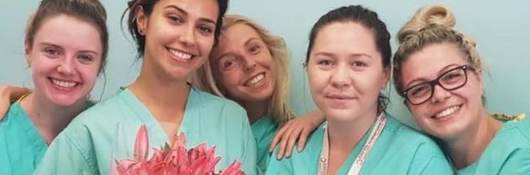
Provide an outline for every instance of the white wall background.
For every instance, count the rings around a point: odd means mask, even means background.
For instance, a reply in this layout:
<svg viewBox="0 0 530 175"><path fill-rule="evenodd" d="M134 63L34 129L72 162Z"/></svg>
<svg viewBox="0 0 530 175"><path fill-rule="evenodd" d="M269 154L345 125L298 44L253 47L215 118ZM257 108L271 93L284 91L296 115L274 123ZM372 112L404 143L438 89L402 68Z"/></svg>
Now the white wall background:
<svg viewBox="0 0 530 175"><path fill-rule="evenodd" d="M231 0L229 13L247 16L268 28L274 33L284 37L291 51L291 71L292 75L291 100L292 107L299 114L310 110L314 107L308 89L305 73L302 67L306 49L309 30L313 24L321 15L334 8L345 5L354 4L361 4L377 12L386 23L393 37L401 26L414 14L416 10L424 5L442 3L448 5L453 11L456 16L458 29L474 38L478 44L479 51L489 70L486 76L486 91L488 102L487 106L491 112L522 113L530 114L530 43L530 11L525 10L530 6L530 2L518 0L494 1L482 1L478 0L456 1L412 0L403 1L383 0L261 0ZM0 8L0 84L8 84L31 87L31 78L25 64L23 50L23 42L25 25L28 17L37 7L39 0L5 1ZM92 93L94 99L105 98L117 91L120 86L126 86L136 77L141 61L136 61L134 45L127 33L122 31L120 27L120 17L126 6L126 0L103 0L109 17L108 24L110 35L110 47L106 75L101 77L96 87ZM391 107L389 111L407 123L412 124L409 114L402 104L402 99L394 94L394 89L390 89L391 101ZM393 49L396 49L396 41L392 40Z"/></svg>

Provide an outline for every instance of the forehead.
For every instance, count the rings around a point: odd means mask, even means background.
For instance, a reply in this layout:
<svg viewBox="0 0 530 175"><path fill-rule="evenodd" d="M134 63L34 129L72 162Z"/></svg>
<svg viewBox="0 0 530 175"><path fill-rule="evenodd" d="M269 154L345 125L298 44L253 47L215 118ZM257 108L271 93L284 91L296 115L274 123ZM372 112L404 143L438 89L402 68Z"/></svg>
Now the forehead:
<svg viewBox="0 0 530 175"><path fill-rule="evenodd" d="M230 46L229 43L233 44L237 43L242 44L246 42L250 39L256 38L261 40L262 39L256 30L248 25L243 23L238 23L229 27L224 30L223 31L220 38L220 43L221 45Z"/></svg>
<svg viewBox="0 0 530 175"><path fill-rule="evenodd" d="M356 22L334 22L324 26L318 33L314 41L314 47L312 52L325 51L338 52L369 53L373 54L377 52L376 47L374 35L373 31Z"/></svg>
<svg viewBox="0 0 530 175"><path fill-rule="evenodd" d="M219 8L218 4L216 0L160 0L157 4L156 2L154 9L165 9L171 7L177 7L182 10L186 12L189 16L193 16L197 18L203 18L211 20L216 22L218 16Z"/></svg>
<svg viewBox="0 0 530 175"><path fill-rule="evenodd" d="M102 43L100 39L100 33L93 24L86 22L75 17L64 15L59 15L47 18L45 20L37 31L35 35L35 39L34 44L44 43L48 43L60 46L66 48L70 48L78 50L88 50L101 52L102 48Z"/></svg>
<svg viewBox="0 0 530 175"><path fill-rule="evenodd" d="M456 44L444 42L445 43L439 43L431 44L426 46L420 50L410 55L406 61L402 65L402 74L405 84L409 83L408 82L418 78L424 78L431 79L437 77L440 71L449 65L462 65L467 64L465 60L464 55L461 50L457 48Z"/></svg>
<svg viewBox="0 0 530 175"><path fill-rule="evenodd" d="M248 44L248 41L253 40L263 41L262 39L256 30L248 25L243 23L237 23L223 30L219 38L219 42L217 47L215 47L213 51L213 55L218 55L233 51L238 50Z"/></svg>

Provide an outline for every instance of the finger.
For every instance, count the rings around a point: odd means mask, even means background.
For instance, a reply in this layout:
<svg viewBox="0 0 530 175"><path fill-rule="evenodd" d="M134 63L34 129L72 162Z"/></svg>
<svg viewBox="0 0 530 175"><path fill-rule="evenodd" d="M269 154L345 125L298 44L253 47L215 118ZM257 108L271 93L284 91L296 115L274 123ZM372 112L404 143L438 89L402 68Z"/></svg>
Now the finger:
<svg viewBox="0 0 530 175"><path fill-rule="evenodd" d="M300 135L298 139L297 148L298 152L300 152L304 149L305 145L306 142L310 132L309 129L304 129L302 133Z"/></svg>
<svg viewBox="0 0 530 175"><path fill-rule="evenodd" d="M290 157L292 153L292 150L295 145L296 141L297 140L299 136L303 129L297 128L290 134L292 135L288 136L288 139L285 157Z"/></svg>
<svg viewBox="0 0 530 175"><path fill-rule="evenodd" d="M281 127L276 133L269 147L269 152L273 152L274 149L282 139L284 137L285 133L288 128L288 127L283 126L285 127Z"/></svg>
<svg viewBox="0 0 530 175"><path fill-rule="evenodd" d="M285 135L280 142L280 148L279 148L280 150L277 155L278 159L282 159L284 157L286 149L288 143L288 139L285 138L290 135L292 131L292 129L290 128L286 130L284 134Z"/></svg>

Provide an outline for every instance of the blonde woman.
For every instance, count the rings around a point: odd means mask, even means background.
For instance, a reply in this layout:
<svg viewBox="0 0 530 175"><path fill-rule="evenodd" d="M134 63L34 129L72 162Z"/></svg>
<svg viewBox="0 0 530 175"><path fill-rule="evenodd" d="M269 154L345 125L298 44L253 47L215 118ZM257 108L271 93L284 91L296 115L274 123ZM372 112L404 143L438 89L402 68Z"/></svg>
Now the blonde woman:
<svg viewBox="0 0 530 175"><path fill-rule="evenodd" d="M398 34L399 48L394 57L394 80L397 92L405 98L405 104L412 113L417 123L425 132L439 140L440 145L453 164L458 174L495 175L499 174L508 175L525 175L530 174L530 122L524 115L513 116L490 114L484 106L484 83L483 74L484 68L475 44L469 37L454 29L455 23L455 18L449 9L444 6L435 5L421 8L410 21L402 27Z"/></svg>
<svg viewBox="0 0 530 175"><path fill-rule="evenodd" d="M282 38L274 35L258 24L245 17L237 15L227 15L224 19L222 30L218 45L213 50L209 61L200 69L194 82L207 91L217 95L226 97L239 103L246 110L258 148L258 166L261 172L265 171L271 156L270 151L278 141L280 145L277 158L291 154L294 143L298 141L298 149L302 150L306 137L322 122L323 118L318 112L310 113L308 117L303 117L296 119L288 104L289 77L288 50Z"/></svg>

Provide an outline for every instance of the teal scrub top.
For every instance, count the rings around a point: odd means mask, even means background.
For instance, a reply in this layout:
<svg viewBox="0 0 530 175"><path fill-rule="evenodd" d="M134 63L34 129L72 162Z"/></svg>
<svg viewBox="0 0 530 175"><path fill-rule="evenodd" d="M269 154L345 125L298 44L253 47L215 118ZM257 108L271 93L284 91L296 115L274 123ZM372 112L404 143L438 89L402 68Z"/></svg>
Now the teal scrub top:
<svg viewBox="0 0 530 175"><path fill-rule="evenodd" d="M144 123L147 127L149 138L149 147L154 148L160 148L168 142L168 137L163 129L149 111L130 90L125 89L116 95L96 105L82 113L72 121L68 127L53 141L35 174L51 174L55 175L68 174L109 174L111 168L116 160L133 159L133 146L138 128ZM221 161L216 165L216 170L222 170L235 160L240 161L246 174L252 175L256 173L256 146L246 114L243 108L231 101L191 88L187 101L184 117L179 130L186 135L186 147L193 147L204 142L209 146L215 146L216 154L221 157Z"/></svg>
<svg viewBox="0 0 530 175"><path fill-rule="evenodd" d="M48 146L29 117L23 109L18 101L10 106L9 110L4 118L0 122L0 175L19 175L31 174L35 169L42 158Z"/></svg>
<svg viewBox="0 0 530 175"><path fill-rule="evenodd" d="M520 121L508 121L504 123L502 127L488 145L480 157L479 160L465 168L457 171L459 175L530 175L530 119L527 118Z"/></svg>
<svg viewBox="0 0 530 175"><path fill-rule="evenodd" d="M390 175L415 175L419 174L432 175L449 175L454 174L453 169L436 143L429 138L406 126L387 114L387 122L382 132L371 151L369 152L366 160L359 174ZM319 127L311 136L308 141L304 150L300 153L295 151L291 157L280 160L272 159L267 170L266 174L271 175L276 175L280 174L285 175L315 175L318 173L319 161L324 134L324 127ZM338 174L342 175L346 174L365 143L370 132L368 130L338 171Z"/></svg>
<svg viewBox="0 0 530 175"><path fill-rule="evenodd" d="M271 154L269 151L269 147L274 137L277 130L277 125L271 117L267 116L263 116L251 125L253 134L257 144L257 165L259 174L264 174L268 165L270 158Z"/></svg>

